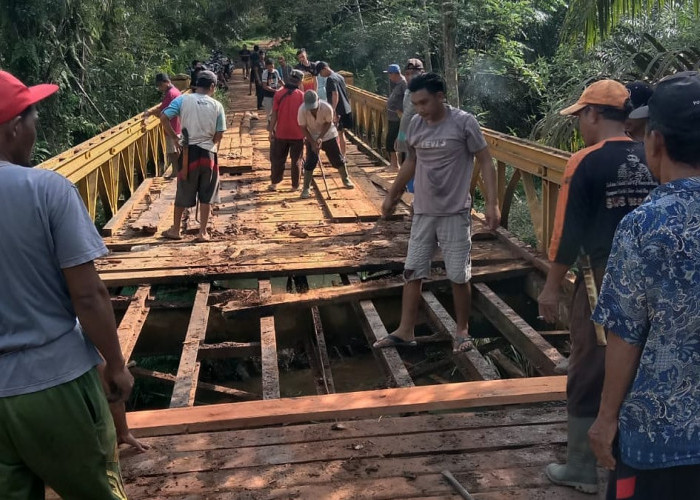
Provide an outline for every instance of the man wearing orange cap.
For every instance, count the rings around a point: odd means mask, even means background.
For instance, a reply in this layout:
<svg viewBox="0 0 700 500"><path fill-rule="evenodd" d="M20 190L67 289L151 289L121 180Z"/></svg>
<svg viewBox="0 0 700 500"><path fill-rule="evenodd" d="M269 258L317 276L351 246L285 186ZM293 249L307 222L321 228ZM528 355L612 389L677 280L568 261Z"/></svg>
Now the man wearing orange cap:
<svg viewBox="0 0 700 500"><path fill-rule="evenodd" d="M621 83L611 80L601 80L587 87L577 102L559 113L577 118L580 132L586 147L572 156L567 164L557 204L553 234L549 250L551 265L544 288L538 299L541 318L550 323L557 322L561 280L578 258L578 273L570 309L571 353L569 359L567 386L568 437L567 464L549 464L546 469L547 476L554 483L569 486L586 493L597 493L596 460L588 443L587 432L597 415L604 376L605 347L598 344L594 326L590 319L591 313L589 299L580 269L590 268L599 289L617 225L625 215L640 205L656 184L646 166L643 146L625 136L625 121L631 109L628 90Z"/></svg>
<svg viewBox="0 0 700 500"><path fill-rule="evenodd" d="M108 253L74 185L53 171L30 168L38 117L35 104L59 90L56 85L39 85L29 88L9 73L0 70L0 230L5 237L0 240L0 273L4 281L0 291L0 492L1 499L44 498L45 485L49 485L63 498L126 499L118 463L117 438L103 384L113 403L124 403L134 383L121 352L108 291L96 272L93 260ZM102 383L96 367L103 359L105 363Z"/></svg>

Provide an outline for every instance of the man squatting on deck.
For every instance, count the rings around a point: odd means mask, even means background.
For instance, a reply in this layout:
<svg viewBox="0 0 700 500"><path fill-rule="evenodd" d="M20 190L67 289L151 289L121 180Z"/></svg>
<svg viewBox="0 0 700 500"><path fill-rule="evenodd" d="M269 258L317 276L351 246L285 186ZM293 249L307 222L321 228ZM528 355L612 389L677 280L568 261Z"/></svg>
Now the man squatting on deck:
<svg viewBox="0 0 700 500"><path fill-rule="evenodd" d="M468 330L468 321L471 304L471 289L469 283L471 277L470 240L471 204L470 187L475 157L479 162L486 189L486 219L489 227L495 230L501 221L497 200L496 176L492 158L478 123L474 115L445 104L446 84L442 77L431 72L414 77L410 83L411 100L417 113L411 121L407 134L408 156L387 194L382 207L382 215L386 217L392 213L409 180L415 176L414 213L404 271L406 282L403 291L401 321L397 330L375 343L373 347L380 348L398 345L415 345L414 332L421 293L422 279L429 277L432 257L439 244L444 259L447 276L451 280L457 320L454 344L454 351L465 351L472 347Z"/></svg>
<svg viewBox="0 0 700 500"><path fill-rule="evenodd" d="M122 500L126 498L118 461L117 442L128 435L123 406L133 387L133 379L122 355L109 294L92 261L106 254L107 250L86 210L75 186L64 177L49 170L30 168L38 118L36 104L59 90L56 85L39 85L29 88L9 73L0 71L0 230L6 237L0 239L0 274L3 278L0 296L0 499L26 499L43 498L46 484L63 498L84 499L93 498ZM96 367L104 363L101 374ZM114 412L117 430L110 411Z"/></svg>
<svg viewBox="0 0 700 500"><path fill-rule="evenodd" d="M167 239L181 240L180 230L181 222L185 209L194 207L199 200L200 216L200 227L195 242L204 242L210 240L206 230L212 204L219 202L219 175L217 151L226 127L226 119L223 105L212 97L217 87L217 77L212 71L204 70L197 75L196 92L179 96L162 112L161 122L167 135L179 140L177 133L172 128L170 120L176 116L180 116L183 134L188 133L187 154L187 165L181 165L178 173L173 225L161 235ZM184 155L180 155L180 164L182 160Z"/></svg>
<svg viewBox="0 0 700 500"><path fill-rule="evenodd" d="M586 147L572 156L567 164L556 210L553 234L549 250L551 265L544 288L539 297L540 314L548 322L553 323L557 320L561 281L578 258L579 264L570 311L570 333L571 345L567 383L568 440L567 464L549 464L546 469L547 476L554 483L569 486L587 493L595 493L598 489L595 457L589 445L587 433L598 411L604 375L605 347L598 343L589 305L589 299L581 270L590 267L598 288L609 256L616 227L622 218L640 204L657 184L646 167L643 144L633 141L625 135L625 123L631 108L629 91L620 83L612 80L600 80L586 88L576 103L561 111L562 115L575 116Z"/></svg>

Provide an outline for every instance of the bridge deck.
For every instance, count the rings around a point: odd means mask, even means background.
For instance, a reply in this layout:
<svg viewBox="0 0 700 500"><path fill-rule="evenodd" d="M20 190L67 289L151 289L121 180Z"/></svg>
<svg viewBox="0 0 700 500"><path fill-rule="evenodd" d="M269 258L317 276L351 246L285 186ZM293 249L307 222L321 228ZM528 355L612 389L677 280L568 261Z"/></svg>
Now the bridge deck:
<svg viewBox="0 0 700 500"><path fill-rule="evenodd" d="M124 358L131 359L151 309L174 308L189 310L190 323L182 334L182 353L176 374L133 367L133 374L173 386L169 409L128 413L130 428L154 447L145 455L122 454L129 498L234 499L257 498L457 498L439 473L447 468L478 498L578 499L572 491L547 484L541 466L564 455L565 415L560 406L454 414L366 419L383 415L560 400L564 397L564 377L540 377L499 380L502 376L525 377L502 353L510 342L539 375L551 375L563 356L548 341L561 348L565 332L537 332L490 288L489 282L523 277L542 267L521 244L485 230L477 215L473 221L474 306L494 327L493 334L502 336L486 348L452 356L449 341L456 327L451 316L431 290L447 283L438 270L422 295L420 320L432 333L419 339L426 345L443 342L443 359L388 348L374 353L386 379L374 386L398 388L349 393L333 380L334 361L319 309L330 303L349 302L368 344L388 333L372 298L401 293L400 276L361 283L358 271L402 270L410 227L410 195L405 195L394 219L376 224L384 191L394 175L359 143L349 143L347 156L356 190L345 190L330 167L325 168L331 196L328 200L317 168L313 196L306 201L290 190L288 173L278 192L269 192L269 147L263 114L254 111L254 98L247 96L247 86L236 72L231 83L229 125L220 154L222 169L221 201L211 219L212 242L195 244L190 234L175 243L158 237L171 224L175 180L148 179L105 228L105 241L113 253L97 263L101 276L114 290L126 285L138 285L135 295L113 298L114 305L126 310L118 327ZM274 328L286 314L310 313L313 319L303 341L318 395L281 399L277 349L286 337ZM261 359L261 389L203 382L199 369L208 359L251 358ZM305 294L272 293L272 276L339 274L343 285L314 289ZM259 339L240 338L217 323L217 314L225 318L250 316L259 323ZM197 283L194 301L173 303L157 299L158 284ZM221 279L257 278L258 290L220 290ZM224 404L200 406L202 392L215 395ZM197 230L194 214L188 220L188 234ZM315 422L331 419L344 419L340 425ZM443 383L466 380L463 385Z"/></svg>

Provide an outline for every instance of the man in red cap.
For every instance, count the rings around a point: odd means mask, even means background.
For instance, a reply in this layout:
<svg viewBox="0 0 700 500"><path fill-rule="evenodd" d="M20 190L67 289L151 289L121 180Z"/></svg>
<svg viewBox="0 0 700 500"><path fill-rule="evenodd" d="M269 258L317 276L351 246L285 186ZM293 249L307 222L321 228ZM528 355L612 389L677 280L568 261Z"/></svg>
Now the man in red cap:
<svg viewBox="0 0 700 500"><path fill-rule="evenodd" d="M117 438L103 384L112 402L123 403L129 396L133 383L120 349L113 312L108 292L95 270L92 260L108 253L76 189L67 179L52 171L30 168L38 116L35 104L59 90L56 85L39 85L29 88L9 73L0 70L0 231L6 236L0 240L0 272L4 282L0 292L0 499L43 498L45 485L49 485L63 498L126 499L118 463ZM105 359L103 383L96 368Z"/></svg>
<svg viewBox="0 0 700 500"><path fill-rule="evenodd" d="M643 145L633 141L625 135L625 122L631 109L628 90L620 83L612 80L600 80L586 88L577 102L559 113L577 118L580 132L586 147L572 156L568 161L557 203L553 234L549 250L551 265L544 288L538 299L541 318L550 323L557 322L561 282L572 265L578 260L578 273L570 309L570 328L571 346L567 383L568 444L566 464L549 464L546 469L547 476L554 483L569 486L586 493L596 493L598 488L595 457L588 442L587 432L597 415L604 377L605 347L597 338L595 327L591 320L591 302L584 281L582 270L592 276L599 288L611 248L616 226L625 215L640 205L656 184L646 166Z"/></svg>

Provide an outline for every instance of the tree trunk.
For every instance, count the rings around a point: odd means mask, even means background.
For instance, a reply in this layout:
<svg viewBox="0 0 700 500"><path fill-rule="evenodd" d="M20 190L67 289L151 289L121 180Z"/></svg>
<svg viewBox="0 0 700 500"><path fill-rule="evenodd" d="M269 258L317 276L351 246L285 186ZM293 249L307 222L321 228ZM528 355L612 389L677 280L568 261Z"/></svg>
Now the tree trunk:
<svg viewBox="0 0 700 500"><path fill-rule="evenodd" d="M430 46L431 48L431 40L430 23L426 15L425 20L425 32L423 40L423 48L424 68L426 72L433 72L431 54ZM422 0L422 6L425 15L427 8L427 0Z"/></svg>
<svg viewBox="0 0 700 500"><path fill-rule="evenodd" d="M455 36L455 11L454 0L443 0L442 5L444 70L447 87L447 100L452 106L459 107L460 102L459 95L457 69L457 60Z"/></svg>

